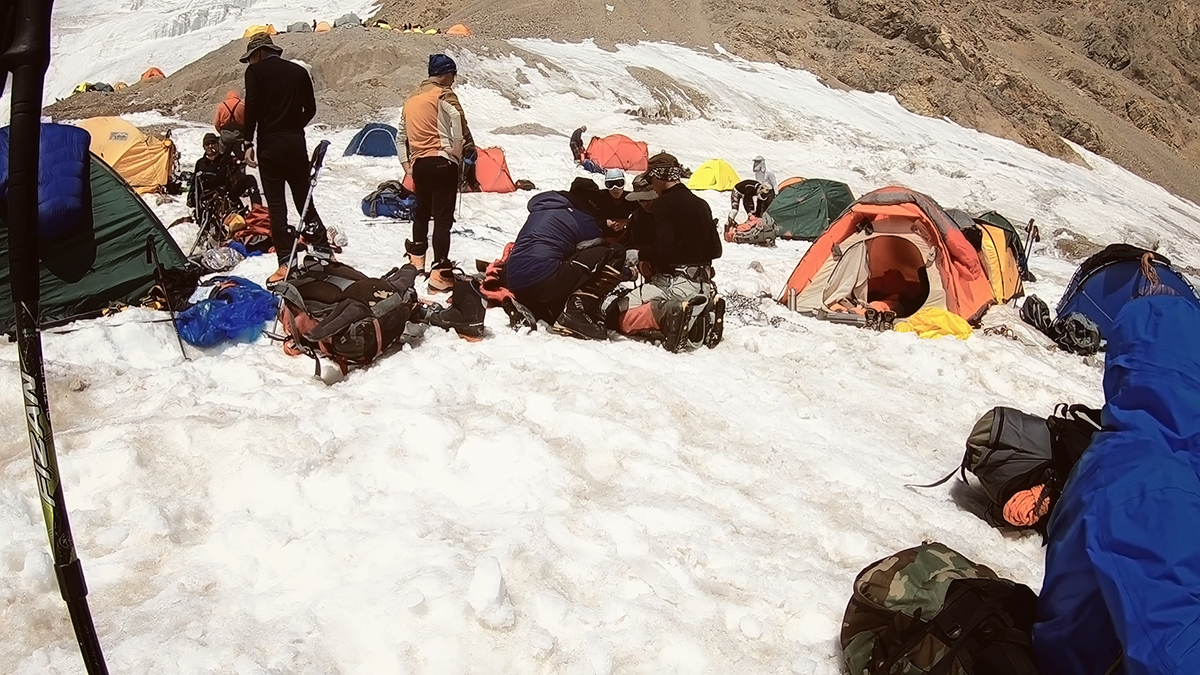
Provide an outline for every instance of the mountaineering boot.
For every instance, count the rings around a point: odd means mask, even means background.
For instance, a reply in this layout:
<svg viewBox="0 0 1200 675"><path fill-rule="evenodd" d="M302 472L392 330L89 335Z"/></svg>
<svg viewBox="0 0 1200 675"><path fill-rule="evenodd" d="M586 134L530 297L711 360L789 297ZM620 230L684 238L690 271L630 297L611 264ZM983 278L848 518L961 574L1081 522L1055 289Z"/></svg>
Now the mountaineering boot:
<svg viewBox="0 0 1200 675"><path fill-rule="evenodd" d="M531 332L537 330L537 318L530 310L512 297L509 297L502 301L501 305L509 318L510 328L517 330L523 327L529 328Z"/></svg>
<svg viewBox="0 0 1200 675"><path fill-rule="evenodd" d="M879 326L879 330L884 331L893 330L895 321L897 317L896 311L884 310L880 313Z"/></svg>
<svg viewBox="0 0 1200 675"><path fill-rule="evenodd" d="M453 330L461 337L470 341L479 341L484 335L484 320L486 309L483 298L470 279L462 275L455 275L451 272L453 292L449 300L450 307L430 313L427 320L430 325Z"/></svg>
<svg viewBox="0 0 1200 675"><path fill-rule="evenodd" d="M707 300L704 296L695 296L685 301L670 301L666 305L659 329L663 336L664 340L663 346L668 352L677 353L683 345L694 319L702 312Z"/></svg>
<svg viewBox="0 0 1200 675"><path fill-rule="evenodd" d="M289 266L285 264L281 264L277 270L268 277L265 283L265 287L268 291L272 289L281 282L287 279L290 270Z"/></svg>
<svg viewBox="0 0 1200 675"><path fill-rule="evenodd" d="M703 341L705 346L711 349L718 345L723 338L724 318L726 307L726 302L722 295L716 295L713 304L712 317L712 321L708 331Z"/></svg>
<svg viewBox="0 0 1200 675"><path fill-rule="evenodd" d="M425 272L425 256L428 244L425 242L416 243L406 239L405 244L406 256L411 264L420 272Z"/></svg>
<svg viewBox="0 0 1200 675"><path fill-rule="evenodd" d="M879 311L872 307L866 307L863 314L865 322L863 327L870 330L879 330Z"/></svg>
<svg viewBox="0 0 1200 675"><path fill-rule="evenodd" d="M608 334L605 319L600 312L601 301L621 282L621 271L610 263L606 263L599 268L568 300L563 312L556 320L552 330L558 333L586 339L607 340Z"/></svg>
<svg viewBox="0 0 1200 675"><path fill-rule="evenodd" d="M429 275L427 288L429 293L442 293L449 292L455 287L455 280L454 267L453 263L448 260L443 259L434 263Z"/></svg>
<svg viewBox="0 0 1200 675"><path fill-rule="evenodd" d="M608 339L608 329L594 321L588 311L586 298L578 292L568 299L565 309L556 320L551 330L556 333L584 339L601 340Z"/></svg>

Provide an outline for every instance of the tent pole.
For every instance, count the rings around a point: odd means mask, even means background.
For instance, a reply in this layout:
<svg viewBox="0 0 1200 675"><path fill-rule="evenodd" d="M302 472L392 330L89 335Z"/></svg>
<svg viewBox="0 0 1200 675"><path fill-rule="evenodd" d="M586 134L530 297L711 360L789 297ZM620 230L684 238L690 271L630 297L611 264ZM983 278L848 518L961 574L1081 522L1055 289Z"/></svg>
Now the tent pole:
<svg viewBox="0 0 1200 675"><path fill-rule="evenodd" d="M10 181L8 207L9 264L26 420L40 497L61 594L66 603L87 672L91 675L108 675L86 597L87 589L81 564L75 550L58 469L48 407L48 399L39 328L39 262L37 234L40 119L45 72L50 60L50 31L53 0L15 0L0 13L0 36L5 42L0 61L0 78L11 71L13 78L9 166Z"/></svg>

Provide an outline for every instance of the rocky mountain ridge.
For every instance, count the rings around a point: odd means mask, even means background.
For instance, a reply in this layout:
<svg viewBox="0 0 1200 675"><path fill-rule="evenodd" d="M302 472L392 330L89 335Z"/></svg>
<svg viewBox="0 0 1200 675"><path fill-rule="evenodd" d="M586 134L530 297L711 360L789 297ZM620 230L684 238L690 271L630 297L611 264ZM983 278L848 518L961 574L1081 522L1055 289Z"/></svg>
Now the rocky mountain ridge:
<svg viewBox="0 0 1200 675"><path fill-rule="evenodd" d="M945 3L932 0L682 0L557 0L551 4L520 0L386 0L375 18L443 27L462 21L475 31L472 37L413 36L359 28L339 29L330 37L310 34L280 35L278 41L312 68L323 105L318 120L337 125L369 120L380 108L395 107L420 75L429 49L463 49L483 53L519 53L504 39L526 37L574 41L591 39L604 46L648 40L675 42L814 72L830 86L893 94L907 109L1016 141L1068 161L1083 161L1070 142L1105 157L1185 198L1200 202L1200 40L1200 6L1181 0L1043 0L1003 0ZM228 88L241 88L240 38L184 68L163 82L135 86L121 94L81 94L47 107L50 114L64 118L154 109L203 121ZM664 73L653 69L631 69L630 76L657 92L678 89Z"/></svg>

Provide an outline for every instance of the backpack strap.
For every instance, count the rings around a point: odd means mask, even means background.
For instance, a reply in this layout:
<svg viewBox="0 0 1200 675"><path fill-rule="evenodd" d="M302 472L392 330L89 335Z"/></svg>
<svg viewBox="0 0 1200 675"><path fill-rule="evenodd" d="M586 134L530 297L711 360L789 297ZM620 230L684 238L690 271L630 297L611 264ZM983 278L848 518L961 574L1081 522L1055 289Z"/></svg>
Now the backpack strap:
<svg viewBox="0 0 1200 675"><path fill-rule="evenodd" d="M958 473L964 483L970 483L967 479L965 471L969 463L971 448L968 446L964 454L963 460L958 467L942 478L932 483L923 485L911 484L906 484L905 487L924 489L937 487L949 481Z"/></svg>

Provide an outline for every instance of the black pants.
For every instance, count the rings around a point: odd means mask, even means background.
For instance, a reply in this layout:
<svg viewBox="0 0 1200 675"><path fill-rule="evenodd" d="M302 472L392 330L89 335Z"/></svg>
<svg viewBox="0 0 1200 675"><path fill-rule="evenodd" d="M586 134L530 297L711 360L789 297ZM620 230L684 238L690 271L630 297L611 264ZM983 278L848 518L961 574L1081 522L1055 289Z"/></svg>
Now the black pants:
<svg viewBox="0 0 1200 675"><path fill-rule="evenodd" d="M561 262L559 268L551 277L540 283L515 293L517 300L527 307L538 318L552 324L563 311L567 300L573 293L581 288L598 273L605 262L619 267L626 251L620 245L598 245L577 252L571 257Z"/></svg>
<svg viewBox="0 0 1200 675"><path fill-rule="evenodd" d="M416 197L416 205L413 222L412 239L417 246L427 245L429 233L429 222L432 216L434 224L433 243L433 260L435 264L447 260L449 256L450 242L459 181L459 166L443 157L422 157L413 162L413 179Z"/></svg>
<svg viewBox="0 0 1200 675"><path fill-rule="evenodd" d="M734 188L733 199L736 205L737 195L741 194L741 203L748 215L761 217L775 196L774 191L766 191L760 194L759 190L761 184L751 179L740 181Z"/></svg>
<svg viewBox="0 0 1200 675"><path fill-rule="evenodd" d="M285 198L285 186L290 189L293 201L297 210L303 209L309 190L309 161L304 134L277 133L259 136L257 154L263 186L263 195L266 200L271 223L272 238L280 265L285 264L296 240L296 233L288 225L288 210ZM305 236L305 241L315 246L328 246L327 234L314 205L310 205L309 213L301 214L304 221L313 225L313 233Z"/></svg>

